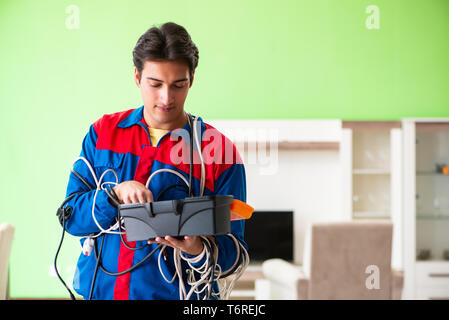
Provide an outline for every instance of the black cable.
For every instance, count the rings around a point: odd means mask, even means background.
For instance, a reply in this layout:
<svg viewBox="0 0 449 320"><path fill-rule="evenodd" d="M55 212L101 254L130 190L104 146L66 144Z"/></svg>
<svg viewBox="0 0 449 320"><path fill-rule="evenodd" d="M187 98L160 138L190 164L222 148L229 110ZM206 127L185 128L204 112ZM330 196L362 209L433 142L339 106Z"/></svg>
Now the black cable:
<svg viewBox="0 0 449 320"><path fill-rule="evenodd" d="M77 195L80 194L85 193L85 191L79 191L74 193L73 193L66 198L62 203L58 209L57 214L60 222L62 226L62 233L60 241L55 255L54 262L54 268L57 276L69 293L72 300L76 300L74 295L60 275L57 266L57 260L60 250L62 246L66 230L66 219L69 219L71 214L71 209L63 207ZM75 176L91 190L93 190L93 187L79 174L72 168L71 171Z"/></svg>
<svg viewBox="0 0 449 320"><path fill-rule="evenodd" d="M54 260L54 268L58 278L63 284L69 293L72 300L76 300L75 296L73 294L66 284L65 282L60 275L57 268L57 258L64 239L65 231L65 214L62 214L62 221L63 229L60 241ZM66 200L61 207L65 204L64 203L68 202L68 200Z"/></svg>
<svg viewBox="0 0 449 320"><path fill-rule="evenodd" d="M60 206L57 211L57 215L60 223L62 227L62 233L60 241L55 255L54 262L54 268L57 276L69 293L72 300L77 300L73 294L64 281L59 273L57 266L57 260L60 250L62 246L66 230L66 219L69 219L71 212L71 208L65 208L64 206L77 195L85 192L80 191L71 194L64 200Z"/></svg>
<svg viewBox="0 0 449 320"><path fill-rule="evenodd" d="M105 273L112 276L117 276L125 274L136 269L152 256L157 250L164 245L160 244L156 247L146 256L136 264L128 269L123 271L114 273L109 271L104 268L101 262L101 255L103 248L105 236L103 235L99 253L97 247L97 237L93 238L94 242L94 252L96 260L96 264L91 284L89 295L89 300L91 300L93 293L96 280L97 274L99 268ZM72 300L76 300L74 295L60 275L57 268L57 260L64 238L66 230L65 226L66 218L66 213L64 206L67 203L77 195L85 192L81 191L72 194L65 199L58 210L58 216L63 228L61 237L54 260L54 266L57 276L69 293ZM120 205L117 195L111 187L108 184L105 190L108 197L116 206ZM72 169L71 172L90 190L94 189L82 176ZM148 243L143 246L136 248L129 247L124 239L122 234L120 234L121 241L128 249L135 250L139 250L148 246ZM117 214L117 218L119 222L119 229L121 233L122 231L120 220L121 218L118 209ZM165 188L159 196L172 187L176 187L176 185ZM70 216L69 212L68 216Z"/></svg>
<svg viewBox="0 0 449 320"><path fill-rule="evenodd" d="M126 248L130 250L139 250L144 248L148 246L149 245L148 243L140 247L134 248L129 246L124 239L122 234L123 230L121 226L121 219L120 212L121 211L117 210L117 218L119 231L119 235L121 239L121 241ZM107 189L105 190L108 196L114 203L117 207L120 205L118 197L112 188L108 185L107 188L109 188L109 190Z"/></svg>
<svg viewBox="0 0 449 320"><path fill-rule="evenodd" d="M225 278L229 276L234 273L241 264L243 259L243 254L244 254L241 248L239 248L239 256L237 262L232 268L228 270L219 277L220 279ZM238 239L237 241L239 241ZM237 245L239 245L238 243Z"/></svg>
<svg viewBox="0 0 449 320"><path fill-rule="evenodd" d="M121 226L121 221L119 224L119 230L120 234L119 235L121 239L121 241L126 248L133 251L142 249L150 245L148 244L150 243L146 243L145 245L135 248L131 247L128 245L123 237L122 230L123 230ZM120 222L120 216L118 212L118 218Z"/></svg>
<svg viewBox="0 0 449 320"><path fill-rule="evenodd" d="M99 254L99 259L97 259L92 280L90 289L89 296L88 300L92 300L93 290L95 285L97 272L98 272L99 263L101 256L102 251L105 238L105 237L103 234ZM88 239L84 240L87 241L88 241Z"/></svg>
<svg viewBox="0 0 449 320"><path fill-rule="evenodd" d="M94 238L94 253L97 260L96 268L99 268L105 273L112 276L117 276L125 274L132 271L138 267L154 254L156 250L163 246L161 244L156 247L146 256L139 262L128 269L123 271L114 273L109 271L104 268L101 262L101 252L103 247L104 235L103 240L100 247L100 252L98 252L97 247L97 240L98 239ZM121 241L125 247L131 250L140 250L150 245L147 243L142 246L137 248L133 248L128 245L124 239L122 234L121 219L120 212L121 211L117 210L117 217L119 229L119 234ZM119 200L116 194L112 188L108 185L109 189L105 190L107 194L117 206L120 205Z"/></svg>
<svg viewBox="0 0 449 320"><path fill-rule="evenodd" d="M94 186L93 188L81 175L72 168L71 171L77 178L87 186L89 190L94 190Z"/></svg>
<svg viewBox="0 0 449 320"><path fill-rule="evenodd" d="M106 189L104 190L108 196L108 197L113 203L117 208L120 204L119 200L115 192L110 186L111 185L107 185ZM108 189L109 187L109 191Z"/></svg>
<svg viewBox="0 0 449 320"><path fill-rule="evenodd" d="M110 272L104 268L101 262L101 257L105 236L103 235L102 241L100 246L100 250L98 253L97 244L97 238L93 238L94 242L94 252L96 260L96 265L93 276L89 296L89 301L92 297L98 269L99 268L105 273L112 276L119 276L135 270L154 254L157 250L164 245L160 244L156 247L146 256L136 264L126 270L119 272ZM192 125L192 116L188 113L188 119L191 131L190 140L190 154L189 177L189 185L188 190L190 198L194 196L193 187L193 139L194 129ZM212 268L209 283L212 287L214 280L215 266L216 266L213 252L209 243L202 238L201 238L207 250L213 254L209 254L209 268ZM62 214L63 231L54 262L57 275L60 280L64 285L70 294L72 300L76 300L74 296L57 271L56 261L62 244L65 232L65 214ZM120 203L116 194L109 184L105 191L111 201L118 207ZM71 171L90 190L94 189L82 176L72 169ZM176 184L164 188L158 195L156 202L168 189L179 186L185 187L185 185ZM128 246L121 233L120 232L121 241L128 249L135 250L143 249L145 247L149 245L148 243L142 247L134 248ZM194 215L212 208L205 208L194 213L185 221L181 224L178 224L179 229ZM122 233L121 222L121 218L119 210L118 211L117 217L119 224L119 229ZM73 194L65 200L61 206L61 208L71 199L73 198L75 194ZM207 290L207 297L209 300L211 294L210 290Z"/></svg>
<svg viewBox="0 0 449 320"><path fill-rule="evenodd" d="M180 186L179 187L189 188L184 184L174 184L172 185L171 185L167 187L160 191L156 199L155 200L155 201L159 201L162 195L167 191L172 188ZM190 189L189 192L190 194Z"/></svg>
<svg viewBox="0 0 449 320"><path fill-rule="evenodd" d="M105 269L102 264L101 261L97 263L99 263L99 268L105 273L111 276L119 276L127 273L132 271L141 265L156 252L159 248L163 246L164 245L160 244L158 246L154 248L151 252L140 261L139 262L128 269L120 272L111 272ZM100 259L97 247L97 242L95 237L94 240L94 250L95 258L99 260L100 260Z"/></svg>
<svg viewBox="0 0 449 320"><path fill-rule="evenodd" d="M119 225L119 234L121 241L126 248L130 250L140 250L150 245L147 243L144 245L140 247L134 248L129 246L124 239L122 234L121 219L120 212L121 211L117 210L117 221L119 222L118 227ZM108 184L105 191L108 196L114 203L117 207L120 205L118 197L112 188ZM109 275L113 275L114 274L108 271L100 264L101 254L103 246L103 240L100 247L100 251L98 254L95 272L96 273L98 268L99 268L104 272ZM123 273L126 273L131 271L134 269L130 269ZM96 250L96 239L94 239L95 246L94 247ZM104 241L104 237L103 235L103 239ZM92 291L92 286L91 289Z"/></svg>

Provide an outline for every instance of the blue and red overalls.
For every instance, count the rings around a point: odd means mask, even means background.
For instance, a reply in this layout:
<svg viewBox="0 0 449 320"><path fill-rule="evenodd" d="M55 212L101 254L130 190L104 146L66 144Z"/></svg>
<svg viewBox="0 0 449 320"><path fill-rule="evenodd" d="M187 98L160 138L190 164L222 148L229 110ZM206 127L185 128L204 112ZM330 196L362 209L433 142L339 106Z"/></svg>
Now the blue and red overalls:
<svg viewBox="0 0 449 320"><path fill-rule="evenodd" d="M143 106L138 108L112 114L105 115L91 125L89 131L83 141L80 156L86 158L92 166L98 179L106 169L113 169L119 178L118 183L131 180L138 181L145 185L151 173L163 168L171 169L181 173L189 182L189 163L173 161L170 155L171 147L180 142L190 146L190 140L181 134L178 141L173 141L169 132L161 138L157 146L152 146L148 128L143 116ZM178 278L172 283L166 282L160 273L158 265L158 251L140 266L131 272L118 276L110 276L98 269L92 299L179 299ZM206 177L204 195L232 195L236 199L246 202L246 183L244 166L236 148L225 136L219 133L219 138L205 139L201 143L203 149L213 142L212 155L223 161L208 161L205 165ZM92 217L92 207L95 190L91 191L71 172L68 184L66 196L82 191L66 204L72 208L72 213L66 224L67 231L74 236L81 236L81 246L88 235L100 231ZM158 245L152 244L140 250L130 250L122 242L118 234L104 234L104 245L100 259L105 269L116 273L128 269L140 261ZM80 253L73 281L74 290L86 299L88 298L97 259L93 253L88 256ZM117 208L111 204L105 190L99 190L95 202L95 217L102 228L107 229L113 224L117 216ZM231 268L236 260L237 250L234 240L227 235L218 235L214 237L218 248L218 262L223 272ZM155 175L149 186L155 200L159 193L170 185L184 184L183 179L167 171ZM175 272L173 261L173 248L166 247L166 259L161 259L161 267L167 279L171 279ZM189 196L188 189L178 187L169 189L161 195L160 200L182 199ZM231 221L231 233L246 247L243 236L244 232L244 220ZM77 172L93 186L96 184L86 164L78 160L73 169ZM194 161L192 183L195 197L200 195L200 184L201 164ZM202 136L208 129L218 131L198 118ZM109 171L102 181L115 181L114 175ZM135 247L143 246L147 242L127 242L128 246ZM192 133L188 122L182 129ZM226 154L230 149L233 154L230 158ZM226 145L232 148L219 148Z"/></svg>

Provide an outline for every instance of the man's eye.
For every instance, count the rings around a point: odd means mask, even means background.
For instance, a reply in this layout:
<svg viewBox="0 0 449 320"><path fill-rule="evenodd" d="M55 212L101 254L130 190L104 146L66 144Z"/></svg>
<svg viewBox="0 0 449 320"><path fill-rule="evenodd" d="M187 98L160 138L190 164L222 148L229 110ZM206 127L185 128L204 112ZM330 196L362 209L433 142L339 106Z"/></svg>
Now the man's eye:
<svg viewBox="0 0 449 320"><path fill-rule="evenodd" d="M177 88L183 88L185 87L185 83L180 85L179 84L175 84L174 87ZM150 84L151 87L159 87L162 85L160 84Z"/></svg>

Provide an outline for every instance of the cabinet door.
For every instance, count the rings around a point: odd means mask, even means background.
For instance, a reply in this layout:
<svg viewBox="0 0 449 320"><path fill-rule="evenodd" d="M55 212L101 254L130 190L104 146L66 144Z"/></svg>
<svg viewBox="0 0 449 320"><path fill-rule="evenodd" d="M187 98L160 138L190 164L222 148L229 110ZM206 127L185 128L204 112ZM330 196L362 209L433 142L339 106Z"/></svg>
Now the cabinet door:
<svg viewBox="0 0 449 320"><path fill-rule="evenodd" d="M416 221L416 260L422 260L449 261L449 217L449 123L416 123L416 188L415 201Z"/></svg>
<svg viewBox="0 0 449 320"><path fill-rule="evenodd" d="M449 175L444 175L444 171L438 172L442 164L449 163L449 119L405 119L402 124L403 134L403 223L404 281L404 299L436 299L449 298L449 232L449 201L446 205L449 194ZM444 207L448 207L447 218L444 214Z"/></svg>
<svg viewBox="0 0 449 320"><path fill-rule="evenodd" d="M340 150L342 171L343 191L343 220L366 219L381 219L390 220L393 224L392 266L396 269L403 269L402 240L402 152L402 131L400 123L392 122L343 122L341 146Z"/></svg>

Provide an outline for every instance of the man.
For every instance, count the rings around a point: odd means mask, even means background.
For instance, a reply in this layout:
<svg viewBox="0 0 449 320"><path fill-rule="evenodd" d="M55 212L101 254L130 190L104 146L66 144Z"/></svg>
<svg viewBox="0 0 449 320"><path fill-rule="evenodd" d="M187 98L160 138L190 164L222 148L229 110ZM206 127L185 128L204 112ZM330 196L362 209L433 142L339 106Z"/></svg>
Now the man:
<svg viewBox="0 0 449 320"><path fill-rule="evenodd" d="M189 163L174 161L172 149L181 142L189 147L189 138L173 139L173 134L181 130L193 134L189 122L189 116L184 110L185 100L193 83L195 70L198 64L198 50L185 29L174 23L166 23L159 28L153 27L140 37L133 51L133 58L135 66L134 79L143 99L143 107L106 115L92 124L83 142L80 156L85 158L91 165L97 179L104 173L102 182L117 182L110 192L102 188L98 190L89 190L79 177L72 173L68 182L67 196L77 193L67 204L73 210L66 224L67 231L73 235L82 236L81 243L85 245L86 237L111 227L116 222L117 209L109 196L114 192L120 203L141 203L161 200L182 199L189 196L189 190L179 175L190 181L194 196L201 196L201 164L194 160L192 178ZM122 240L115 230L101 235L93 252L98 251L101 243L101 267L99 271L96 254L80 254L73 282L74 289L86 299L179 299L179 286L184 285L188 289L190 285L180 283L178 276L173 282L169 281L176 272L173 260L174 249L180 250L185 257L192 259L201 256L205 249L204 241L197 236L178 239L169 236L145 242L127 242L124 234ZM245 170L235 146L221 134L214 134L214 139L202 140L202 149L211 145L215 147L213 159L220 161L208 161L204 166L204 195L233 195L235 199L246 202ZM218 248L217 263L223 272L233 269L238 261L239 245L233 240L237 239L246 248L243 237L244 221L231 221L231 233L235 238L228 235L218 235L209 239ZM87 165L81 161L77 161L73 169L93 187L97 184ZM200 141L207 131L217 131L198 117ZM161 260L158 251L138 266L134 267L160 244L167 245ZM151 174L160 169L170 169L179 173L163 172L156 174L147 188L146 184ZM182 262L184 279L189 265ZM111 168L117 175L118 182L111 171L105 172ZM196 265L200 265L206 258L201 258ZM191 299L200 297L194 294Z"/></svg>

